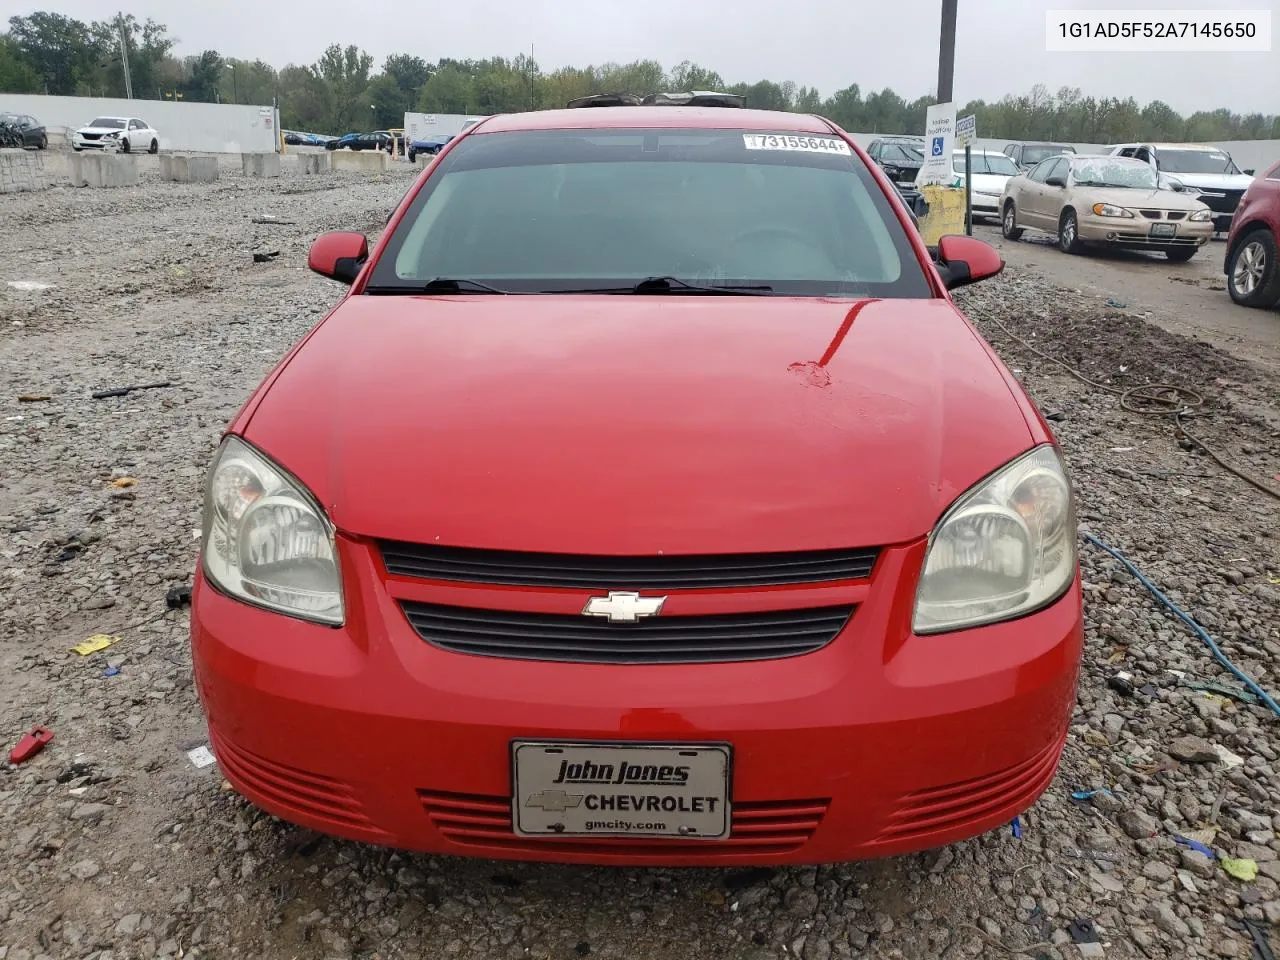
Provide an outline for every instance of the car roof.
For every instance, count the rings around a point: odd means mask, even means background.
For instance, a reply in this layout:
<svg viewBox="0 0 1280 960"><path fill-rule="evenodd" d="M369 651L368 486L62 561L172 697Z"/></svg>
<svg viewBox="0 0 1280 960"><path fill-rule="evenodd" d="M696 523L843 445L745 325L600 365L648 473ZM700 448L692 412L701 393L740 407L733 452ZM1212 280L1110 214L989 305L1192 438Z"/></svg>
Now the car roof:
<svg viewBox="0 0 1280 960"><path fill-rule="evenodd" d="M816 116L779 111L680 106L619 106L587 109L575 108L497 115L479 122L471 129L475 135L505 132L574 129L685 128L740 129L791 134L833 134L832 126Z"/></svg>
<svg viewBox="0 0 1280 960"><path fill-rule="evenodd" d="M1225 153L1223 149L1212 144L1198 143L1172 142L1148 142L1140 145L1158 148L1212 152Z"/></svg>

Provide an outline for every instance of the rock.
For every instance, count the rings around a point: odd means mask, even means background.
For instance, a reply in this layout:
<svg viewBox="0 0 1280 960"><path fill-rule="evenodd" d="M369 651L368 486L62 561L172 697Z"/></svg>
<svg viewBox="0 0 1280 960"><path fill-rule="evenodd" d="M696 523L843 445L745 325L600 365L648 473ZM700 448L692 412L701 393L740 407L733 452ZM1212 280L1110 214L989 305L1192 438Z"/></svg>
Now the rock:
<svg viewBox="0 0 1280 960"><path fill-rule="evenodd" d="M1175 914L1172 906L1167 902L1162 902L1151 905L1144 914L1153 921L1157 928L1172 937L1184 940L1192 934L1189 926Z"/></svg>
<svg viewBox="0 0 1280 960"><path fill-rule="evenodd" d="M1128 837L1136 840L1152 836L1160 829L1156 821L1141 810L1129 809L1121 813L1117 818L1117 823Z"/></svg>
<svg viewBox="0 0 1280 960"><path fill-rule="evenodd" d="M1158 883L1163 883L1172 879L1174 875L1174 869L1161 861L1149 861L1144 866L1142 875Z"/></svg>
<svg viewBox="0 0 1280 960"><path fill-rule="evenodd" d="M93 820L100 819L104 814L109 813L113 808L109 805L98 803L82 803L75 807L71 814L72 820Z"/></svg>
<svg viewBox="0 0 1280 960"><path fill-rule="evenodd" d="M132 936L137 932L142 920L141 914L134 913L122 917L115 927L115 932L124 936Z"/></svg>
<svg viewBox="0 0 1280 960"><path fill-rule="evenodd" d="M100 873L101 869L100 865L94 860L87 859L79 861L70 868L71 874L75 877L82 880L87 880L96 876Z"/></svg>
<svg viewBox="0 0 1280 960"><path fill-rule="evenodd" d="M1169 755L1175 759L1183 762L1201 764L1217 762L1219 758L1217 751L1208 741L1196 736L1185 736L1173 741L1169 748Z"/></svg>
<svg viewBox="0 0 1280 960"><path fill-rule="evenodd" d="M789 888L784 896L784 903L787 909L792 915L802 917L811 917L817 910L820 901L817 893L812 889L794 886Z"/></svg>
<svg viewBox="0 0 1280 960"><path fill-rule="evenodd" d="M1179 851L1181 866L1188 871L1197 876L1208 879L1215 877L1219 869L1217 863L1198 851L1184 848Z"/></svg>

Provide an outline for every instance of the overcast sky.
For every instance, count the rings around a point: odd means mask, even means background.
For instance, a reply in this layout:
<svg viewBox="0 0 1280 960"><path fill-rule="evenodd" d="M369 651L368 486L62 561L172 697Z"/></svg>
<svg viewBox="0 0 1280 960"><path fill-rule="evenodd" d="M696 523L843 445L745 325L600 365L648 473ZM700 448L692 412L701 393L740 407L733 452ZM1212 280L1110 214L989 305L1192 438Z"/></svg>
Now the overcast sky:
<svg viewBox="0 0 1280 960"><path fill-rule="evenodd" d="M233 57L264 60L276 66L313 62L329 43L357 44L381 60L390 53L407 52L427 59L509 57L531 50L542 69L654 58L668 68L685 58L718 71L727 83L764 79L816 86L824 96L855 82L865 92L889 86L910 100L936 88L940 0L686 0L682 3L622 3L615 0L464 0L419 5L411 0L184 0L0 0L2 19L44 8L84 20L104 20L120 10L165 23L179 40L177 53L187 55L211 48ZM1163 99L1183 114L1226 106L1239 113L1280 113L1280 44L1273 40L1271 53L1124 53L1107 55L1045 52L1045 14L1048 9L1271 9L1280 22L1279 0L959 0L954 96L959 103L1027 92L1038 81L1051 89L1076 85L1087 95Z"/></svg>

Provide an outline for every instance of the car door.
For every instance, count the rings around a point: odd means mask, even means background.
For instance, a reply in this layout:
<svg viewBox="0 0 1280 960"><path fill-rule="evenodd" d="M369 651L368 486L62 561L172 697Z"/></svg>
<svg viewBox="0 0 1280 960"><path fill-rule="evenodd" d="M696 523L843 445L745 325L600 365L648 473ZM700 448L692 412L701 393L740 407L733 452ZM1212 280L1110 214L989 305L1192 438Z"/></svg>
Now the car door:
<svg viewBox="0 0 1280 960"><path fill-rule="evenodd" d="M1045 160L1024 174L1024 180L1014 201L1017 209L1017 219L1020 225L1043 229L1042 209L1045 202L1044 192L1045 188L1044 179L1051 164L1051 160Z"/></svg>
<svg viewBox="0 0 1280 960"><path fill-rule="evenodd" d="M24 145L30 147L35 147L39 146L40 138L40 134L35 121L32 117L24 115L19 117L19 124L22 133Z"/></svg>
<svg viewBox="0 0 1280 960"><path fill-rule="evenodd" d="M1070 165L1064 157L1056 157L1045 160L1047 167L1044 172L1037 212L1043 229L1056 232L1061 212L1065 204L1067 193L1066 182ZM1048 182L1054 178L1060 178L1062 184L1056 185Z"/></svg>

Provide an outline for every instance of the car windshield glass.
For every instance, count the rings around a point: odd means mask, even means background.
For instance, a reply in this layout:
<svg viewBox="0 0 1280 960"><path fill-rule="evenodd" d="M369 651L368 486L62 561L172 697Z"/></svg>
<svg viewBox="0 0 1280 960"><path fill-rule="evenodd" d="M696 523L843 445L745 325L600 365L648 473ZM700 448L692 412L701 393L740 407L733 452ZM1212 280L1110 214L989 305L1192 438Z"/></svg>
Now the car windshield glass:
<svg viewBox="0 0 1280 960"><path fill-rule="evenodd" d="M1157 154L1158 165L1161 170L1170 173L1205 174L1236 174L1240 172L1226 153L1213 150L1170 150L1160 149Z"/></svg>
<svg viewBox="0 0 1280 960"><path fill-rule="evenodd" d="M924 156L922 147L913 143L897 143L893 145L899 148L906 156L910 160L923 162Z"/></svg>
<svg viewBox="0 0 1280 960"><path fill-rule="evenodd" d="M100 117L92 121L89 125L91 127L113 129L124 129L126 125L124 120L112 118L102 118Z"/></svg>
<svg viewBox="0 0 1280 960"><path fill-rule="evenodd" d="M1100 158L1075 162L1072 173L1076 183L1085 186L1154 189L1158 186L1157 174L1149 165L1141 161L1122 158Z"/></svg>
<svg viewBox="0 0 1280 960"><path fill-rule="evenodd" d="M972 172L976 174L989 174L1007 176L1015 176L1020 172L1011 159L1002 154L985 154L971 153L970 163ZM953 158L953 171L963 175L965 168L965 157L963 151L957 151Z"/></svg>
<svg viewBox="0 0 1280 960"><path fill-rule="evenodd" d="M931 290L905 230L872 175L844 141L833 137L754 133L740 130L625 129L505 132L466 137L442 159L394 231L370 278L371 290L413 290L439 277L467 279L517 293L629 289L647 277L667 277L702 286L769 287L776 294L825 296L928 297Z"/></svg>
<svg viewBox="0 0 1280 960"><path fill-rule="evenodd" d="M1027 145L1023 151L1023 159L1025 163L1034 164L1039 162L1047 158L1066 152L1065 148L1059 145Z"/></svg>

